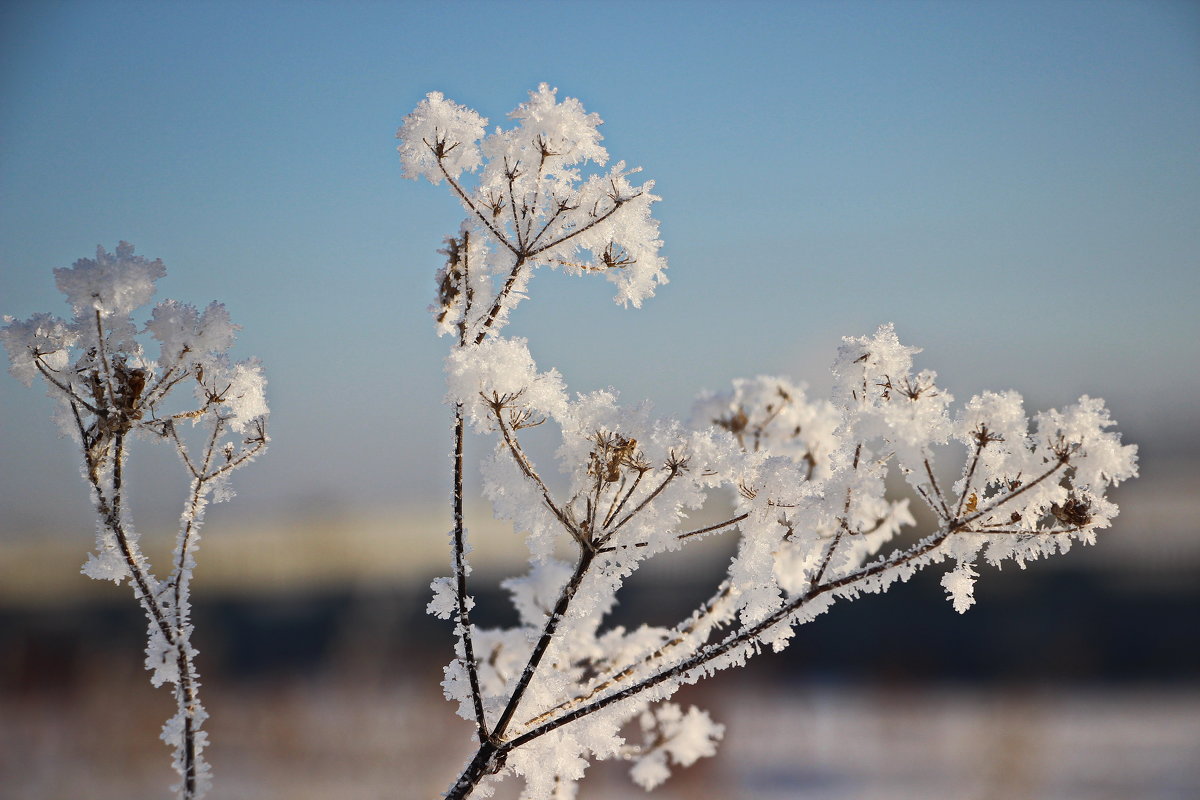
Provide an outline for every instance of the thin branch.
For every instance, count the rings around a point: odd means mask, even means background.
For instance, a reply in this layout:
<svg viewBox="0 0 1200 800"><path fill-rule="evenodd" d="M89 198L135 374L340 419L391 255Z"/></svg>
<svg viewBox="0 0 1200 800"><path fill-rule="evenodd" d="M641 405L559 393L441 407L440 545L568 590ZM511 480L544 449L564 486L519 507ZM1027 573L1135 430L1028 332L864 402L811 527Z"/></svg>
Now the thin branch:
<svg viewBox="0 0 1200 800"><path fill-rule="evenodd" d="M674 537L677 540L682 540L690 538L734 525L748 518L749 514L748 512L719 523L679 534ZM600 548L598 552L605 553L628 548L647 547L649 542L638 542L633 544L616 546L612 546Z"/></svg>
<svg viewBox="0 0 1200 800"><path fill-rule="evenodd" d="M177 706L183 713L183 761L182 765L184 798L195 798L198 755L196 745L196 732L195 715L199 707L197 685L194 679L194 668L187 652L189 646L185 638L179 642L176 647L177 667L180 677L176 687Z"/></svg>
<svg viewBox="0 0 1200 800"><path fill-rule="evenodd" d="M261 420L256 420L255 423L258 433L255 437L245 440L245 443L252 443L254 446L241 452L227 463L208 473L205 479L213 479L238 468L258 454L268 444L264 425Z"/></svg>
<svg viewBox="0 0 1200 800"><path fill-rule="evenodd" d="M614 517L619 511L619 500L622 506L624 502L621 498L622 492L625 488L628 481L628 477L626 473L622 471L619 484L614 491L607 511L601 523L601 527L607 527L611 522ZM634 482L640 481L643 471L639 470L638 475ZM597 475L597 488L601 485L600 475ZM599 490L596 497L599 498ZM632 494L632 487L629 493ZM595 524L593 519L593 529Z"/></svg>
<svg viewBox="0 0 1200 800"><path fill-rule="evenodd" d="M558 201L556 210L546 221L536 235L532 239L528 241L528 247L533 248L557 218L566 211L573 210L578 207L572 207L565 201Z"/></svg>
<svg viewBox="0 0 1200 800"><path fill-rule="evenodd" d="M955 523L956 529L963 529L971 523L991 513L1004 504L1046 480L1069 463L1069 459L1065 457L1059 457L1052 467L1032 481L1021 486L1007 494L995 500L985 507L966 517L958 519Z"/></svg>
<svg viewBox="0 0 1200 800"><path fill-rule="evenodd" d="M105 349L104 336L101 313L99 309L95 309L95 319L97 332L98 352L104 370L105 380L109 394L109 403L114 406L117 406L116 393L111 381L111 369L109 365Z"/></svg>
<svg viewBox="0 0 1200 800"><path fill-rule="evenodd" d="M595 552L585 547L580 548L580 559L572 576L564 586L554 608L549 615L540 638L536 644L516 685L490 737L492 742L500 742L536 672L538 667L554 636L559 624L564 617L595 556Z"/></svg>
<svg viewBox="0 0 1200 800"><path fill-rule="evenodd" d="M597 470L594 482L594 496L587 499L587 513L586 517L589 535L594 536L597 529L596 522L596 514L600 505L600 500L606 483L605 476L601 471ZM620 489L626 483L626 476L622 472L619 485L614 493L612 502L615 503L619 495Z"/></svg>
<svg viewBox="0 0 1200 800"><path fill-rule="evenodd" d="M669 473L658 486L631 511L623 518L597 542L597 546L607 544L619 532L621 528L644 509L660 495L665 489L684 469L683 465L674 461L667 467Z"/></svg>
<svg viewBox="0 0 1200 800"><path fill-rule="evenodd" d="M499 315L507 298L511 292L526 262L525 256L518 253L517 258L500 292L493 303L482 323L474 342L477 345L481 343Z"/></svg>
<svg viewBox="0 0 1200 800"><path fill-rule="evenodd" d="M923 486L918 485L916 489L918 493L925 502L940 520L944 521L948 521L941 508L927 492Z"/></svg>
<svg viewBox="0 0 1200 800"><path fill-rule="evenodd" d="M516 167L510 169L505 158L505 163L507 182L509 194L509 203L514 225L514 232L517 238L517 247L519 251L523 252L527 251L524 242L524 238L517 212L515 197L514 183L517 176Z"/></svg>
<svg viewBox="0 0 1200 800"><path fill-rule="evenodd" d="M1070 528L1039 530L1029 530L1010 528L963 528L958 532L985 534L998 534L1033 537L1039 536L1068 534L1081 532L1087 530L1087 526L1079 526Z"/></svg>
<svg viewBox="0 0 1200 800"><path fill-rule="evenodd" d="M470 230L464 230L462 239L461 280L462 284L463 308L459 324L459 348L464 347L467 339L467 328L474 297L474 292L470 279Z"/></svg>
<svg viewBox="0 0 1200 800"><path fill-rule="evenodd" d="M453 553L456 584L456 613L460 638L463 644L465 662L470 684L478 737L482 745L488 742L487 724L482 702L482 697L473 645L473 631L469 613L469 598L467 590L467 568L465 554L465 538L463 504L463 474L464 420L462 404L456 404L454 427L455 443L453 462Z"/></svg>
<svg viewBox="0 0 1200 800"><path fill-rule="evenodd" d="M529 251L528 256L533 257L559 245L585 232L598 225L614 214L626 203L630 200L640 196L640 192L628 198L614 198L614 207L601 216L550 243Z"/></svg>
<svg viewBox="0 0 1200 800"><path fill-rule="evenodd" d="M214 422L213 429L207 444L201 470L195 470L172 425L171 430L188 466L194 477L190 502L186 510L186 521L180 536L176 559L174 579L174 599L177 630L182 634L184 610L182 606L187 593L188 573L186 566L187 560L194 542L194 535L200 525L196 517L202 498L205 483L213 477L208 474L216 446L224 422L218 417Z"/></svg>
<svg viewBox="0 0 1200 800"><path fill-rule="evenodd" d="M205 478L197 477L193 482L191 498L177 548L175 572L171 581L174 597L174 646L176 653L178 678L175 691L178 709L183 713L183 755L181 769L184 780L184 798L194 797L196 787L198 754L196 746L196 733L199 726L194 721L199 706L198 689L194 667L190 655L190 636L187 625L190 606L188 599L189 572L187 565L200 523L198 516ZM215 429L205 456L204 467L207 472L217 435Z"/></svg>
<svg viewBox="0 0 1200 800"><path fill-rule="evenodd" d="M546 506L574 538L584 544L585 539L575 523L570 518L554 501L548 488L532 466L520 445L514 432L506 425L501 412L503 407L498 400L490 400L484 396L485 402L489 404L506 446L521 471L539 490ZM590 547L590 538L586 543Z"/></svg>
<svg viewBox="0 0 1200 800"><path fill-rule="evenodd" d="M935 536L900 555L881 561L842 578L816 586L775 612L759 623L730 636L718 644L706 647L695 655L623 689L545 723L501 745L502 752L510 751L569 723L599 711L613 704L646 691L669 680L681 677L694 670L737 648L750 644L767 631L802 610L804 606L820 596L903 565L927 554L943 544L954 531L950 528L945 528Z"/></svg>
<svg viewBox="0 0 1200 800"><path fill-rule="evenodd" d="M844 531L839 530L835 535L827 548L821 564L810 585L815 586L820 585L829 566L832 560L832 556L839 545Z"/></svg>
<svg viewBox="0 0 1200 800"><path fill-rule="evenodd" d="M544 140L540 140L540 157L536 177L534 184L534 193L532 203L530 207L529 212L526 216L527 223L524 235L526 241L531 247L532 243L527 240L532 230L533 220L537 217L540 198L541 181L547 157L552 154L548 149L547 144Z"/></svg>
<svg viewBox="0 0 1200 800"><path fill-rule="evenodd" d="M172 419L168 418L162 425L164 432L172 437L177 447L177 449L185 465L195 480L195 481L200 482L202 478L202 472L196 468L191 459L187 448L179 436Z"/></svg>
<svg viewBox="0 0 1200 800"><path fill-rule="evenodd" d="M61 382L50 374L50 369L43 364L41 360L40 354L34 358L35 365L46 380L68 396L73 403L77 403L85 408L93 414L101 415L102 411L97 407L80 398L69 386Z"/></svg>
<svg viewBox="0 0 1200 800"><path fill-rule="evenodd" d="M943 493L933 472L928 456L923 459L923 462L926 473L930 480L932 488L940 506L944 519L948 520L953 518L947 504Z"/></svg>
<svg viewBox="0 0 1200 800"><path fill-rule="evenodd" d="M954 516L956 518L960 517L968 498L972 492L971 489L971 482L982 452L983 448L986 443L986 438L977 438L976 445L969 467L966 473L963 486Z"/></svg>
<svg viewBox="0 0 1200 800"><path fill-rule="evenodd" d="M462 404L458 403L455 408L454 433L452 513L453 517L453 551L456 599L456 614L460 640L463 645L463 658L468 675L478 738L482 746L488 744L488 726L484 710L473 641L473 627L470 620L469 596L467 584L467 567L465 551L464 502L464 417ZM473 298L469 277L469 230L463 235L463 266L464 306L459 331L459 348L465 347L468 333L467 322Z"/></svg>
<svg viewBox="0 0 1200 800"><path fill-rule="evenodd" d="M708 526L683 533L676 536L677 539L681 540L689 538L733 525L745 520L749 517L749 511L741 514L717 524Z"/></svg>
<svg viewBox="0 0 1200 800"><path fill-rule="evenodd" d="M695 611L686 623L678 626L673 637L639 660L618 670L610 670L597 676L596 680L604 679L592 687L587 693L563 702L557 706L527 721L526 726L535 725L553 717L555 713L565 710L588 700L632 675L639 669L661 658L674 648L682 644L732 596L732 582L726 578L720 585L716 594Z"/></svg>
<svg viewBox="0 0 1200 800"><path fill-rule="evenodd" d="M138 598L147 614L160 630L168 644L174 645L174 638L166 616L149 586L148 578L142 567L140 554L127 535L120 517L122 470L121 463L124 458L124 434L116 434L113 472L113 498L111 502L106 498L96 470L89 465L89 480L96 492L98 509L106 527L113 532L137 590ZM90 459L85 452L85 458Z"/></svg>
<svg viewBox="0 0 1200 800"><path fill-rule="evenodd" d="M622 511L626 504L637 488L646 473L646 470L638 470L637 476L617 505L607 514L602 527L607 529L614 519ZM614 495L615 501L618 495Z"/></svg>
<svg viewBox="0 0 1200 800"><path fill-rule="evenodd" d="M493 235L499 243L503 245L515 255L521 258L522 252L511 244L503 233L495 227L492 223L470 199L466 193L445 168L442 159L438 157L437 162L442 174L459 197L464 203L478 218Z"/></svg>
<svg viewBox="0 0 1200 800"><path fill-rule="evenodd" d="M158 365L162 369L161 373L155 381L147 386L144 392L144 397L148 398L153 397L158 390L172 375L179 365L179 361L189 350L189 346L185 345L181 351L179 358L174 363L168 364L164 362ZM163 397L168 392L170 387L163 392Z"/></svg>
<svg viewBox="0 0 1200 800"><path fill-rule="evenodd" d="M186 370L168 380L166 372L152 390L148 391L145 396L144 405L148 407L153 407L157 402L161 400L177 385L188 378L191 372ZM175 366L170 369L174 370Z"/></svg>

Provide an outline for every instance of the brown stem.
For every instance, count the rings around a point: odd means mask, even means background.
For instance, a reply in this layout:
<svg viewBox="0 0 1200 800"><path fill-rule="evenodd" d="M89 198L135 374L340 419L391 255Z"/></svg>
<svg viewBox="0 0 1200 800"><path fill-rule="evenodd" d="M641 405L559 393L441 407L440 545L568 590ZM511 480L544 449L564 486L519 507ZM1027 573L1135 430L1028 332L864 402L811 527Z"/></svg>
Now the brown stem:
<svg viewBox="0 0 1200 800"><path fill-rule="evenodd" d="M524 242L524 238L517 212L515 197L514 183L517 175L515 168L509 170L506 158L506 170L510 209L512 215L514 226L514 232L517 238L517 247L519 251L526 252L526 246Z"/></svg>
<svg viewBox="0 0 1200 800"><path fill-rule="evenodd" d="M474 653L473 636L469 613L469 601L467 589L467 569L465 555L465 539L463 501L463 474L464 420L462 403L456 405L454 428L455 443L453 469L453 553L456 584L456 612L459 634L464 647L463 658L468 673L477 728L477 734L481 744L486 744L488 736L476 661Z"/></svg>
<svg viewBox="0 0 1200 800"><path fill-rule="evenodd" d="M748 512L732 518L723 522L675 535L676 540L683 540L697 536L736 524L748 518L749 514ZM612 546L599 549L599 552L610 552L629 547L644 547L648 546L648 542L640 542L632 544L616 547Z"/></svg>
<svg viewBox="0 0 1200 800"><path fill-rule="evenodd" d="M602 527L607 528L623 509L637 488L645 474L646 470L638 470L637 476L617 505L606 515ZM618 496L614 495L614 502Z"/></svg>
<svg viewBox="0 0 1200 800"><path fill-rule="evenodd" d="M683 467L673 461L669 468L669 473L659 485L640 503L598 541L597 546L607 544L620 529L658 497L671 481L683 471Z"/></svg>
<svg viewBox="0 0 1200 800"><path fill-rule="evenodd" d="M98 352L105 375L105 380L109 395L109 404L113 406L117 405L116 393L112 384L111 377L111 370L108 362L105 348L104 337L101 313L99 309L95 309L95 319L97 332Z"/></svg>
<svg viewBox="0 0 1200 800"><path fill-rule="evenodd" d="M595 685L585 694L564 702L552 709L528 721L526 725L535 725L554 716L558 712L575 706L590 699L635 673L639 669L661 658L672 649L680 645L732 595L732 583L727 578L718 588L717 593L698 609L686 623L677 627L675 635L638 661L619 669L613 669L599 676L604 679Z"/></svg>
<svg viewBox="0 0 1200 800"><path fill-rule="evenodd" d="M987 440L985 437L977 441L975 450L970 464L965 476L963 487L955 513L956 518L960 516L971 492L971 482L984 446Z"/></svg>
<svg viewBox="0 0 1200 800"><path fill-rule="evenodd" d="M879 574L887 570L910 562L934 550L946 541L954 530L947 528L924 543L920 544L903 554L880 562L837 580L815 586L759 623L732 636L717 644L705 648L694 656L644 679L639 682L543 724L504 744L503 749L512 750L569 723L599 711L613 704L646 691L673 678L679 678L729 652L751 643L768 630L797 613L811 601L827 593Z"/></svg>
<svg viewBox="0 0 1200 800"><path fill-rule="evenodd" d="M538 232L528 243L528 247L533 248L556 219L563 213L571 208L563 201L559 201L556 209L553 214L549 217Z"/></svg>
<svg viewBox="0 0 1200 800"><path fill-rule="evenodd" d="M946 521L953 518L947 504L943 493L934 474L930 463L927 456L923 461L926 473L929 478L935 496L940 506L940 513ZM935 507L934 511L939 511Z"/></svg>
<svg viewBox="0 0 1200 800"><path fill-rule="evenodd" d="M80 398L68 385L62 383L50 374L50 369L43 364L39 355L34 361L35 365L46 380L65 394L70 398L70 402L75 403L85 408L92 413L97 415L101 415L101 410L97 407Z"/></svg>
<svg viewBox="0 0 1200 800"><path fill-rule="evenodd" d="M450 175L444 166L442 159L438 156L437 161L439 168L449 184L463 202L477 217L493 235L497 241L519 257L521 256L521 251L512 245L508 240L475 205L457 182Z"/></svg>
<svg viewBox="0 0 1200 800"><path fill-rule="evenodd" d="M604 214L596 218L587 224L578 228L554 241L532 250L528 253L528 257L533 257L565 242L583 233L601 223L615 213L629 200L634 198L615 198L613 208ZM632 197L638 197L639 193Z"/></svg>
<svg viewBox="0 0 1200 800"><path fill-rule="evenodd" d="M126 534L121 518L122 464L124 457L124 436L118 433L114 439L114 455L111 502L106 498L96 470L89 465L89 479L96 493L98 510L105 526L114 534L137 590L138 599L149 617L159 628L168 644L174 644L173 635L165 614L149 587L148 578L142 566L140 556Z"/></svg>
<svg viewBox="0 0 1200 800"><path fill-rule="evenodd" d="M517 708L553 638L596 554L592 550L581 547L580 559L573 574L563 588L553 610L548 617L541 636L535 646L517 684L490 737L493 742L501 741Z"/></svg>
<svg viewBox="0 0 1200 800"><path fill-rule="evenodd" d="M963 529L971 523L989 514L1001 506L1049 478L1060 469L1068 464L1070 460L1065 457L1060 457L1047 471L1030 482L997 499L987 506L966 517L961 518L955 522L958 529Z"/></svg>
<svg viewBox="0 0 1200 800"><path fill-rule="evenodd" d="M502 407L498 401L490 401L485 398L491 407L493 416L500 430L503 439L511 455L525 477L533 483L541 493L544 503L569 533L582 544L588 544L590 540L585 537L578 527L554 501L549 490L529 461L515 435L504 421Z"/></svg>
<svg viewBox="0 0 1200 800"><path fill-rule="evenodd" d="M526 216L527 223L524 238L526 247L532 246L532 242L529 241L529 236L532 231L533 220L537 217L540 198L541 178L542 180L545 164L549 154L544 144L540 150L540 158L536 178L534 184L534 192L532 203Z"/></svg>
<svg viewBox="0 0 1200 800"><path fill-rule="evenodd" d="M507 298L516 282L526 262L525 256L519 253L516 261L507 278L505 283L481 325L479 332L473 342L477 345L481 343L499 315Z"/></svg>
<svg viewBox="0 0 1200 800"><path fill-rule="evenodd" d="M478 750L459 777L444 796L445 800L463 800L468 797L481 780L487 775L497 770L503 761L500 747L489 741L482 741Z"/></svg>

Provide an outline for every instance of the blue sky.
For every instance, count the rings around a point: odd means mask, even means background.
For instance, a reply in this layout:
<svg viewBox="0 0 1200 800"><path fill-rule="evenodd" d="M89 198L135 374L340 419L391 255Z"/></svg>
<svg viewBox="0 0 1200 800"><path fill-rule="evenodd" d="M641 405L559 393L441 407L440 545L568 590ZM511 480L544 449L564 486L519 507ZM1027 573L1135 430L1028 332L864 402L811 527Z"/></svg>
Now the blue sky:
<svg viewBox="0 0 1200 800"><path fill-rule="evenodd" d="M119 3L38 1L0 7L0 314L67 313L50 271L124 239L169 267L159 293L199 305L220 298L243 327L239 353L263 357L271 383L273 449L239 477L238 513L438 500L446 484L447 411L440 403L442 354L427 313L441 241L462 215L446 190L401 179L393 137L400 120L428 91L439 90L497 122L543 80L602 116L608 150L654 178L671 282L640 311L617 309L604 282L539 274L509 331L528 336L541 367L557 366L577 391L613 385L628 399L652 397L663 413L686 414L693 394L743 375L785 372L823 389L839 336L867 334L889 320L960 400L984 389L1017 388L1034 408L1069 403L1084 392L1107 398L1128 437L1165 456L1196 442L1200 376L1200 6L1191 2L485 3ZM87 519L86 495L68 443L55 441L45 398L4 375L0 380L0 536ZM173 484L153 473L142 496L152 520Z"/></svg>

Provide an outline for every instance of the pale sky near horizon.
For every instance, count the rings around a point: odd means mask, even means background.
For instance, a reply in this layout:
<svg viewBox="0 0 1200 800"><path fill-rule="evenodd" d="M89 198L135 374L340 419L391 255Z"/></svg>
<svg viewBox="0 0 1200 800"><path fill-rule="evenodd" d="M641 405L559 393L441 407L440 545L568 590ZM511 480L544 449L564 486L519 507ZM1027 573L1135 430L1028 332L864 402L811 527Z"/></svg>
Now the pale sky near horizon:
<svg viewBox="0 0 1200 800"><path fill-rule="evenodd" d="M1033 409L1069 403L1084 393L1107 398L1128 440L1147 442L1142 454L1187 455L1200 438L1200 4L1188 2L396 3L270 2L134 3L38 1L0 7L0 314L69 313L50 271L124 239L168 266L159 294L200 305L219 298L242 327L238 354L261 356L269 376L273 446L263 459L236 477L240 495L226 515L393 503L442 503L448 474L448 410L440 404L442 354L428 313L440 244L463 214L446 190L401 179L393 135L402 118L429 91L438 90L499 123L542 80L602 116L606 147L654 180L671 282L639 311L615 308L606 282L538 274L509 331L529 338L541 368L558 367L575 391L615 385L627 400L651 397L665 414L687 414L691 396L740 376L785 372L823 389L840 335L866 335L888 320L960 401L983 389L1018 389ZM69 443L55 439L47 398L4 374L0 379L0 537L87 520L87 496ZM150 473L141 496L154 520L177 483Z"/></svg>

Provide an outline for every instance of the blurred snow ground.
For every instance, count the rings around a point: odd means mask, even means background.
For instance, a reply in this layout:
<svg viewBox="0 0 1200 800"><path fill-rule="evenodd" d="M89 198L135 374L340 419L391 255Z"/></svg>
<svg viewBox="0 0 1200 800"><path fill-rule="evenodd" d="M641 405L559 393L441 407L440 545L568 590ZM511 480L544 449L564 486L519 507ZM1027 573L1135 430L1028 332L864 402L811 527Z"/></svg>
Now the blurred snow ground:
<svg viewBox="0 0 1200 800"><path fill-rule="evenodd" d="M719 756L677 773L650 796L671 800L1113 800L1193 800L1200 795L1200 691L983 688L977 687L780 685L743 679L688 698L708 707L728 728ZM211 798L307 799L437 798L470 753L470 730L432 693L407 681L375 682L331 676L236 685L218 681L207 687L216 785ZM107 800L165 796L171 780L167 750L153 736L167 708L166 698L123 669L125 680L115 685L97 678L90 686L55 695L6 696L0 736L0 796L14 800L78 797ZM605 764L590 769L579 796L584 800L613 800L644 795L627 777L625 764ZM507 779L496 797L514 799L521 782Z"/></svg>
<svg viewBox="0 0 1200 800"><path fill-rule="evenodd" d="M775 800L1195 800L1200 794L1200 482L1195 463L1158 464L1116 494L1123 513L1095 547L980 579L979 605L960 617L945 602L934 570L879 596L840 606L799 631L793 647L680 693L679 702L703 707L728 728L717 756L678 773L652 795L661 798ZM198 557L195 620L215 779L214 799L439 797L470 752L471 732L440 695L441 668L451 651L448 628L423 614L430 578L447 570L444 514L321 515L236 526L217 508ZM175 780L158 731L172 711L169 693L151 687L141 666L145 625L125 588L80 577L90 532L0 543L0 799L165 797ZM722 548L716 539L710 548L640 572L616 615L626 625L649 608L663 623L685 612L721 572ZM522 551L511 531L491 527L479 513L472 522L481 609L500 599L495 580L518 569ZM642 796L620 763L593 766L579 798L601 800ZM520 780L508 780L497 796L513 800ZM506 624L503 613L480 624Z"/></svg>

